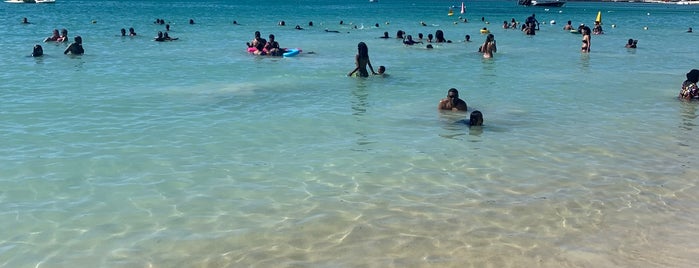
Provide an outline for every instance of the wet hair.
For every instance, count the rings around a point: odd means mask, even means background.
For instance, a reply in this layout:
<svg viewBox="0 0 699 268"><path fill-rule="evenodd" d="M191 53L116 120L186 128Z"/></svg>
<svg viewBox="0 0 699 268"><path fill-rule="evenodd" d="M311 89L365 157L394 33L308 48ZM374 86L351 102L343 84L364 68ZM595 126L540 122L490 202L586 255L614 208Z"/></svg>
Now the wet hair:
<svg viewBox="0 0 699 268"><path fill-rule="evenodd" d="M120 31L122 36L125 36L126 32L126 31L123 27Z"/></svg>
<svg viewBox="0 0 699 268"><path fill-rule="evenodd" d="M33 48L32 56L34 57L38 57L43 55L43 50L42 46L37 44Z"/></svg>
<svg viewBox="0 0 699 268"><path fill-rule="evenodd" d="M396 38L403 38L403 33L405 33L401 30L398 30L396 34Z"/></svg>
<svg viewBox="0 0 699 268"><path fill-rule="evenodd" d="M61 30L61 34L65 36L67 36L68 32L68 30L64 28Z"/></svg>
<svg viewBox="0 0 699 268"><path fill-rule="evenodd" d="M82 44L82 40L81 36L77 35L79 36L75 36L74 38L74 42L78 44Z"/></svg>
<svg viewBox="0 0 699 268"><path fill-rule="evenodd" d="M259 31L255 31L254 36L257 38L261 37L261 33Z"/></svg>
<svg viewBox="0 0 699 268"><path fill-rule="evenodd" d="M432 40L433 39L433 35L432 34L428 34L428 36L427 34L428 40Z"/></svg>
<svg viewBox="0 0 699 268"><path fill-rule="evenodd" d="M470 126L481 126L483 123L483 116L481 112L477 110L475 110L470 114L469 123Z"/></svg>
<svg viewBox="0 0 699 268"><path fill-rule="evenodd" d="M442 30L438 30L435 32L435 36L436 42L446 42L445 38L444 37L443 31Z"/></svg>
<svg viewBox="0 0 699 268"><path fill-rule="evenodd" d="M308 26L313 26L313 22L311 21L309 21Z"/></svg>
<svg viewBox="0 0 699 268"><path fill-rule="evenodd" d="M494 35L492 34L488 34L488 36L486 38L486 42L490 42L494 41Z"/></svg>
<svg viewBox="0 0 699 268"><path fill-rule="evenodd" d="M423 37L423 34L422 33L418 33L419 40L420 39L424 38Z"/></svg>
<svg viewBox="0 0 699 268"><path fill-rule="evenodd" d="M381 73L385 72L385 68L386 70L385 66L379 66L378 71Z"/></svg>
<svg viewBox="0 0 699 268"><path fill-rule="evenodd" d="M458 90L455 88L450 88L448 91L447 96L449 96L449 93L453 93L451 92L455 93L456 98L457 97L459 96Z"/></svg>
<svg viewBox="0 0 699 268"><path fill-rule="evenodd" d="M686 74L687 80L691 82L695 83L699 82L699 70L695 69L692 69L691 71Z"/></svg>
<svg viewBox="0 0 699 268"><path fill-rule="evenodd" d="M275 39L275 37L272 33L271 35L270 33L269 38L271 40Z"/></svg>
<svg viewBox="0 0 699 268"><path fill-rule="evenodd" d="M358 54L360 57L361 58L367 58L369 57L368 52L368 46L363 42L359 42L358 45Z"/></svg>

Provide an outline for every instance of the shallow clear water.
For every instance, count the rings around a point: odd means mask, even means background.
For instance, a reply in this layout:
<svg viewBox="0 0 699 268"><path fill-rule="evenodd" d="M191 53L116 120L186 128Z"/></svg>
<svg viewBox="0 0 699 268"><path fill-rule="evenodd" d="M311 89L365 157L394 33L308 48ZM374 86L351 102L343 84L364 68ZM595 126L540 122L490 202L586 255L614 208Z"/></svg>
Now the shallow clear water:
<svg viewBox="0 0 699 268"><path fill-rule="evenodd" d="M524 8L511 1L467 2L466 24L445 15L452 1L342 1L273 1L266 4L226 1L59 1L55 5L0 4L2 38L0 91L0 266L17 267L288 267L693 267L699 264L696 224L699 204L697 185L697 103L676 100L685 73L696 66L698 35L684 33L696 17L699 7L624 3L568 3L564 8ZM256 30L275 34L282 47L300 47L305 52L294 58L258 58L245 53L244 46ZM437 103L451 86L459 89L470 108L484 112L485 127L471 130L458 122L469 114L437 112ZM433 50L403 46L397 39L377 39L387 30L392 37L399 28L414 36L442 29L452 44L437 44ZM561 31L565 21L591 24L600 9L606 34L592 36L592 54L580 55L580 36ZM367 42L373 66L386 65L389 77L348 78L359 41ZM66 44L40 43L54 28L68 28L70 36L83 36L86 55L73 57L63 55ZM521 22L534 11L544 24L533 38L499 26L514 17ZM484 26L491 29L499 45L494 60L484 60L475 50L485 38L477 31ZM170 21L175 42L159 43L150 40L164 26L152 24L157 17ZM27 57L35 43L43 44L46 55L38 59ZM134 27L139 37L118 37L119 29ZM639 39L639 49L629 50L623 47L628 38ZM19 24L24 16L34 24ZM461 42L467 33L472 43Z"/></svg>

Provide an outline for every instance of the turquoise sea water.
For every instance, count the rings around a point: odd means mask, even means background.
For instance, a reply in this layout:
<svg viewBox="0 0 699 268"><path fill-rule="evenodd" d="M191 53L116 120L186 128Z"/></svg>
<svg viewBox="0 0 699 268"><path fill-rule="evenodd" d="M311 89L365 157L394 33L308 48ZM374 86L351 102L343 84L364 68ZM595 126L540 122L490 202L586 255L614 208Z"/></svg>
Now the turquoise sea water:
<svg viewBox="0 0 699 268"><path fill-rule="evenodd" d="M699 265L699 195L696 144L699 104L675 99L686 72L697 65L699 33L684 33L688 27L696 28L698 6L623 3L569 3L561 8L527 8L510 1L466 1L468 23L457 23L459 1L265 1L100 1L60 0L54 5L0 3L1 44L0 79L0 267L694 267ZM294 58L259 58L243 51L255 30L274 35L283 47L300 47L305 52ZM484 112L485 126L479 130L456 123L469 113L439 113L435 107L451 86L458 89L471 108ZM384 32L433 33L440 28L454 44L435 44L434 50L405 46L395 39L378 39ZM580 36L561 31L565 21L590 24L601 10L606 34L592 36L592 54L580 54ZM349 78L359 41L367 42L373 66L386 65L389 77ZM55 27L83 37L86 55L74 57L61 54L67 44L41 43ZM542 23L536 37L501 28L502 20L523 20L533 12ZM485 60L475 51L485 37L477 32L481 27L490 27L499 47L494 59ZM169 21L175 42L153 43L152 37L165 26L152 24L157 17ZM27 57L35 43L44 45L45 57ZM134 27L139 37L117 37L121 28ZM624 49L627 38L639 39L639 49ZM451 5L457 6L454 18L446 15ZM33 24L19 24L24 16ZM462 42L467 33L474 42Z"/></svg>

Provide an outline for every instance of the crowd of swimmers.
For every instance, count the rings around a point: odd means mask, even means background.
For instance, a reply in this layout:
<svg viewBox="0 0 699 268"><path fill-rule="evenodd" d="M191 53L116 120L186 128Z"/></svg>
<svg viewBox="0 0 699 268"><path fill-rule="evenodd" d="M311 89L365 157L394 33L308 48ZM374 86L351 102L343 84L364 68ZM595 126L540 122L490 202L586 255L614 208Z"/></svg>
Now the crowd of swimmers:
<svg viewBox="0 0 699 268"><path fill-rule="evenodd" d="M269 40L262 38L260 32L256 31L253 40L247 43L248 48L253 54L260 55L282 56L287 50L280 47L273 34L268 35ZM380 66L377 73L371 64L368 54L368 46L361 41L358 45L358 52L355 58L355 68L348 75L356 75L362 77L369 77L368 67L372 74L385 76L386 66ZM397 30L396 38L401 39L403 44L410 46L418 44L428 43L426 48L434 48L430 43L452 43L452 41L445 38L442 30L436 30L434 35L428 34L426 40L421 32L417 34L418 40L414 39L412 35L407 35L403 30ZM562 29L568 31L575 31L582 34L581 52L588 54L591 50L591 34L604 34L600 21L595 21L593 29L583 24L574 30L570 20ZM683 99L692 99L699 98L699 91L696 84L699 77L699 70L693 69L687 74L687 78L682 85L682 89L679 96ZM495 38L485 26L480 32L487 35L483 44L478 48L478 52L482 53L484 58L492 58L497 49ZM80 35L73 37L73 42L64 50L64 54L80 55L84 54L83 41ZM521 27L523 32L528 35L534 35L540 24L536 18L535 13L527 18ZM64 28L60 30L54 29L51 36L45 38L43 42L50 42L63 43L69 41L68 30ZM161 19L156 19L155 24L165 25L165 32L158 31L154 40L159 42L177 40L169 36L170 24ZM503 29L517 29L519 24L513 17L511 22L503 21ZM37 57L44 55L43 47L36 43L30 56ZM625 45L626 48L633 49L637 48L638 40L630 38ZM137 35L133 27L128 29L128 36L133 37ZM31 24L26 17L21 20L21 24ZM391 37L387 31L380 38L387 39ZM122 36L127 36L126 28L120 30ZM471 42L470 35L465 35L465 42ZM286 21L280 21L279 26L286 26ZM686 33L692 33L693 29L689 27ZM195 24L194 20L190 19L188 24ZM311 27L315 24L311 21L307 24ZM326 32L340 32L332 30L325 29ZM480 21L488 23L483 16ZM294 29L302 30L299 24ZM238 25L238 21L233 21L233 25ZM464 23L469 21L460 18ZM374 27L380 27L377 22ZM550 22L555 25L555 20ZM340 25L345 24L341 20ZM425 26L425 22L420 23Z"/></svg>
<svg viewBox="0 0 699 268"><path fill-rule="evenodd" d="M68 45L68 47L64 50L64 54L76 55L80 55L84 54L83 41L81 36L75 36L73 39L74 42ZM42 42L64 43L69 40L67 29L64 28L59 31L58 29L54 29L51 35L45 38ZM169 37L168 31L170 30L170 24L165 22L163 19L156 19L155 24L165 25L165 32L158 31L156 37L152 40L160 42L178 40L178 38ZM44 55L43 47L39 44L35 44L30 55L31 57L40 57ZM133 37L138 36L134 28L130 27L128 31L124 28L120 28L120 36L124 37L128 36ZM20 23L24 24L31 24L25 16ZM194 20L190 19L188 24L195 24Z"/></svg>

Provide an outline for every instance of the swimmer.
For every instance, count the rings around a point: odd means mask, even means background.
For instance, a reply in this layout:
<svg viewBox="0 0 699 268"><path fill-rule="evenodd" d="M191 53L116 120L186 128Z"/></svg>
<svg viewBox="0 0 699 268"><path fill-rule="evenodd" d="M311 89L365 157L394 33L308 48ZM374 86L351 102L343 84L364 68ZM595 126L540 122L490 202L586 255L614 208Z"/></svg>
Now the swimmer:
<svg viewBox="0 0 699 268"><path fill-rule="evenodd" d="M39 57L43 55L43 49L41 45L37 44L33 47L33 51L31 55L33 57Z"/></svg>
<svg viewBox="0 0 699 268"><path fill-rule="evenodd" d="M237 20L234 20L233 23L234 25L238 25L238 24Z"/></svg>
<svg viewBox="0 0 699 268"><path fill-rule="evenodd" d="M163 36L163 32L159 31L158 31L157 35L154 39L154 41L161 42L165 41L164 37Z"/></svg>
<svg viewBox="0 0 699 268"><path fill-rule="evenodd" d="M121 32L121 36L124 37L126 36L126 31L123 27L120 31Z"/></svg>
<svg viewBox="0 0 699 268"><path fill-rule="evenodd" d="M31 24L25 16L24 18L23 18L21 23L24 24Z"/></svg>
<svg viewBox="0 0 699 268"><path fill-rule="evenodd" d="M168 32L165 32L163 38L167 41L172 41L180 39L178 38L173 38L169 36Z"/></svg>
<svg viewBox="0 0 699 268"><path fill-rule="evenodd" d="M444 42L449 43L451 43L451 41L444 38L444 35L442 30L436 30L435 35L435 42L440 43Z"/></svg>
<svg viewBox="0 0 699 268"><path fill-rule="evenodd" d="M272 56L282 56L286 51L281 49L278 42L276 40L275 42L275 37L272 33L269 36L269 41L265 44L264 49L265 50Z"/></svg>
<svg viewBox="0 0 699 268"><path fill-rule="evenodd" d="M64 54L68 54L69 53L73 55L80 55L84 54L84 49L82 45L82 39L79 35L74 37L74 42L68 46L64 52Z"/></svg>
<svg viewBox="0 0 699 268"><path fill-rule="evenodd" d="M414 41L412 35L408 35L407 38L408 39L403 41L403 43L406 45L413 45L419 43L423 43L421 42Z"/></svg>
<svg viewBox="0 0 699 268"><path fill-rule="evenodd" d="M385 77L389 75L385 73L386 69L385 66L379 66L377 74L374 74L382 77Z"/></svg>
<svg viewBox="0 0 699 268"><path fill-rule="evenodd" d="M168 24L166 24L166 31L169 31L170 29L170 25Z"/></svg>
<svg viewBox="0 0 699 268"><path fill-rule="evenodd" d="M426 49L433 49L433 46L431 44L427 44L429 45L426 45Z"/></svg>
<svg viewBox="0 0 699 268"><path fill-rule="evenodd" d="M283 21L283 20L279 22L278 25L281 26L285 26L285 24L286 26L285 21Z"/></svg>
<svg viewBox="0 0 699 268"><path fill-rule="evenodd" d="M331 30L325 29L325 32L334 33L341 33L339 31L335 30Z"/></svg>
<svg viewBox="0 0 699 268"><path fill-rule="evenodd" d="M433 36L432 34L428 34L427 37L427 42L429 43L433 42Z"/></svg>
<svg viewBox="0 0 699 268"><path fill-rule="evenodd" d="M438 106L439 111L440 110L465 111L467 111L467 105L465 101L459 98L459 94L457 89L452 88L448 90L447 97L441 100Z"/></svg>
<svg viewBox="0 0 699 268"><path fill-rule="evenodd" d="M566 25L563 28L563 30L568 31L573 30L572 23L570 20L568 20Z"/></svg>
<svg viewBox="0 0 699 268"><path fill-rule="evenodd" d="M57 42L64 42L68 41L68 35L67 37L68 32L67 29L63 28L61 31L61 35L60 36L56 41Z"/></svg>
<svg viewBox="0 0 699 268"><path fill-rule="evenodd" d="M495 39L493 34L488 34L484 43L481 47L480 52L483 53L483 57L486 58L492 58L493 54L497 52L497 48Z"/></svg>
<svg viewBox="0 0 699 268"><path fill-rule="evenodd" d="M396 38L401 39L405 39L404 35L405 33L404 31L400 30L398 30L396 34Z"/></svg>
<svg viewBox="0 0 699 268"><path fill-rule="evenodd" d="M598 34L603 34L603 31L601 25L599 21L595 21L595 24L592 30L593 34L600 35Z"/></svg>
<svg viewBox="0 0 699 268"><path fill-rule="evenodd" d="M189 22L190 26L191 25L195 24L194 20L192 19L190 19Z"/></svg>
<svg viewBox="0 0 699 268"><path fill-rule="evenodd" d="M311 21L309 21L308 26L311 27L313 26L313 22Z"/></svg>
<svg viewBox="0 0 699 268"><path fill-rule="evenodd" d="M504 21L503 24L503 29L508 29L509 27L509 25L507 21Z"/></svg>
<svg viewBox="0 0 699 268"><path fill-rule="evenodd" d="M583 53L589 53L591 50L591 43L590 28L586 26L583 26L581 31L583 43L581 49Z"/></svg>
<svg viewBox="0 0 699 268"><path fill-rule="evenodd" d="M469 39L471 39L470 35L465 35L465 39L464 42L471 42L471 40Z"/></svg>
<svg viewBox="0 0 699 268"><path fill-rule="evenodd" d="M254 37L251 41L251 42L246 43L248 47L257 47L257 45L261 39L261 33L259 31L255 31L254 33Z"/></svg>
<svg viewBox="0 0 699 268"><path fill-rule="evenodd" d="M384 35L379 38L387 39L390 38L389 35L389 33L388 32L384 32Z"/></svg>
<svg viewBox="0 0 699 268"><path fill-rule="evenodd" d="M470 117L468 123L467 123L469 127L480 126L484 125L483 124L483 116L481 112L477 110L474 110L470 115Z"/></svg>
<svg viewBox="0 0 699 268"><path fill-rule="evenodd" d="M356 67L347 75L350 76L357 72L360 77L368 77L368 73L366 67L368 66L372 74L376 74L371 64L368 52L368 46L363 42L358 42L358 52L355 57L355 61Z"/></svg>
<svg viewBox="0 0 699 268"><path fill-rule="evenodd" d="M638 40L630 39L628 39L628 41L626 45L624 46L627 48L637 48L637 44Z"/></svg>
<svg viewBox="0 0 699 268"><path fill-rule="evenodd" d="M690 100L694 98L699 98L699 88L696 83L699 82L699 70L693 69L685 75L687 79L682 83L681 90L679 94L680 99Z"/></svg>
<svg viewBox="0 0 699 268"><path fill-rule="evenodd" d="M137 34L135 32L134 28L130 27L132 28L129 28L129 36L136 36Z"/></svg>
<svg viewBox="0 0 699 268"><path fill-rule="evenodd" d="M44 42L57 41L60 37L60 35L58 29L54 29L52 35L53 36L47 37L44 41Z"/></svg>
<svg viewBox="0 0 699 268"><path fill-rule="evenodd" d="M692 27L689 27L687 31L685 32L689 33L692 33L693 31Z"/></svg>
<svg viewBox="0 0 699 268"><path fill-rule="evenodd" d="M424 37L422 33L418 33L418 40L423 40Z"/></svg>
<svg viewBox="0 0 699 268"><path fill-rule="evenodd" d="M297 30L303 30L302 26L301 28L300 25L296 25L295 28Z"/></svg>

